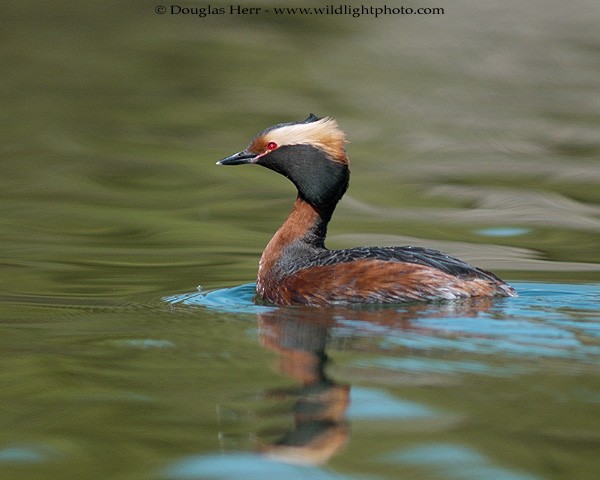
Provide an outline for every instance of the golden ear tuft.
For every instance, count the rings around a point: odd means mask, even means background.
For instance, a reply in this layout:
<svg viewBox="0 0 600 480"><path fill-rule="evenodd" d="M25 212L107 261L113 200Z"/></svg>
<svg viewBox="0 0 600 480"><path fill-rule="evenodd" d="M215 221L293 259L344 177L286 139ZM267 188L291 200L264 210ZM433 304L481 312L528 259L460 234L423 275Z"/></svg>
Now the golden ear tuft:
<svg viewBox="0 0 600 480"><path fill-rule="evenodd" d="M346 139L344 133L340 130L336 121L328 116L320 119L311 121L310 123L297 123L284 125L267 132L264 136L265 141L275 141L279 146L290 145L305 144L312 145L325 151L332 160L344 164L348 163L345 150ZM253 145L259 142L254 141Z"/></svg>

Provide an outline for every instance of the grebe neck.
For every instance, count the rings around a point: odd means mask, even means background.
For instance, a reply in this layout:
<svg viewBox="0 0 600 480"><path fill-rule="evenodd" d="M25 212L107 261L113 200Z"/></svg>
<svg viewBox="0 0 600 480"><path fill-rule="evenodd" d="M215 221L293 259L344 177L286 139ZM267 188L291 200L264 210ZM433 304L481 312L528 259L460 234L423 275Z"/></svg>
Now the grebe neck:
<svg viewBox="0 0 600 480"><path fill-rule="evenodd" d="M324 212L307 202L299 196L295 201L292 209L287 218L282 225L277 231L267 246L263 254L268 256L272 253L273 249L279 250L292 243L297 241L301 241L315 248L324 248L324 243L327 231L328 223L332 213Z"/></svg>
<svg viewBox="0 0 600 480"><path fill-rule="evenodd" d="M284 223L277 231L266 247L260 259L258 275L258 288L265 284L267 279L274 279L278 277L278 273L282 273L293 265L295 256L311 250L325 250L324 243L327 231L327 225L332 212L324 212L307 202L299 195L290 213Z"/></svg>

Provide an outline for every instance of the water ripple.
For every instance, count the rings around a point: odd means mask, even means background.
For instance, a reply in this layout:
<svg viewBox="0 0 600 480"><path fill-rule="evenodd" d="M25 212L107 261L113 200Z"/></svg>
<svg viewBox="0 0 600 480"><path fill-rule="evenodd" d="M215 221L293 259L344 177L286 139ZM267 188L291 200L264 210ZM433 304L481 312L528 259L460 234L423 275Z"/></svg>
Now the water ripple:
<svg viewBox="0 0 600 480"><path fill-rule="evenodd" d="M316 318L329 318L332 323L331 338L370 338L370 342L377 341L380 348L401 347L420 350L449 350L482 354L502 354L526 358L543 357L578 358L594 363L600 362L600 325L598 321L600 308L600 286L596 284L580 284L514 283L521 296L516 299L501 299L485 308L472 308L464 304L429 304L339 309L261 306L255 303L255 284L251 283L205 292L201 291L170 296L162 299L172 305L203 307L220 312L262 315L267 314L285 319L292 315L313 323ZM492 373L486 364L468 364L457 362L444 364L443 368L464 372ZM439 364L400 364L387 361L380 368L438 371L442 368ZM509 372L492 370L494 375L503 375Z"/></svg>
<svg viewBox="0 0 600 480"><path fill-rule="evenodd" d="M197 306L201 306L218 311L234 313L254 313L256 314L273 310L275 308L254 304L254 298L256 293L254 282L233 287L214 290L204 292L201 290L194 292L173 295L163 298L164 301L172 305Z"/></svg>

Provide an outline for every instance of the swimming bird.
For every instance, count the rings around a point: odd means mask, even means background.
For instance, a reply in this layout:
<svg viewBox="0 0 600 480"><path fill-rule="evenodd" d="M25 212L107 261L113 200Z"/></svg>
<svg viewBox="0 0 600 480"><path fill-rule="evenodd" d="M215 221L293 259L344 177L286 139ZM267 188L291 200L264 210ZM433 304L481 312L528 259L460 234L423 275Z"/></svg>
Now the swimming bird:
<svg viewBox="0 0 600 480"><path fill-rule="evenodd" d="M218 165L258 164L289 178L298 191L291 213L267 245L260 259L256 287L258 296L268 302L280 305L310 305L396 303L423 301L458 300L473 297L503 297L516 296L515 290L492 273L478 268L438 251L415 246L389 247L364 247L330 250L325 247L327 227L337 204L348 188L350 174L345 135L331 117L320 118L311 113L304 121L281 123L267 128L255 136L246 149L217 161Z"/></svg>

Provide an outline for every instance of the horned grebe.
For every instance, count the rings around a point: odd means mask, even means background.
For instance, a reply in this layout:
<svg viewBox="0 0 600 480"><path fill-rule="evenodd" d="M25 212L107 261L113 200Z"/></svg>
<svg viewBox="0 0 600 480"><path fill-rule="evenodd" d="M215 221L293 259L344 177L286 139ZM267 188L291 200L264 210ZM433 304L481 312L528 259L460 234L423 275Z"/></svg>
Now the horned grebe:
<svg viewBox="0 0 600 480"><path fill-rule="evenodd" d="M471 297L516 296L515 290L494 275L436 250L410 246L396 247L363 247L330 251L324 244L328 223L338 202L347 190L350 174L345 147L345 136L334 120L328 117L319 118L311 113L305 121L278 124L264 130L256 136L245 150L220 160L218 165L258 164L280 173L293 182L298 192L292 211L266 247L260 260L256 287L258 295L264 300L281 305L321 305L347 303L393 303L463 299Z"/></svg>

